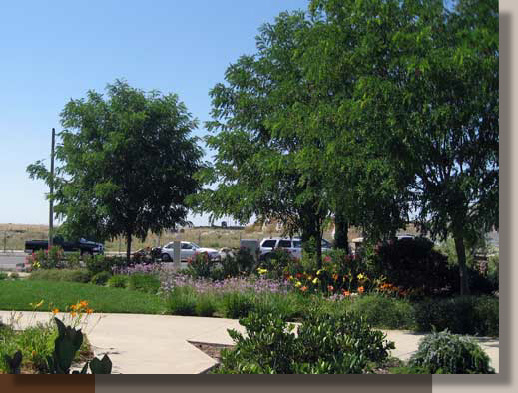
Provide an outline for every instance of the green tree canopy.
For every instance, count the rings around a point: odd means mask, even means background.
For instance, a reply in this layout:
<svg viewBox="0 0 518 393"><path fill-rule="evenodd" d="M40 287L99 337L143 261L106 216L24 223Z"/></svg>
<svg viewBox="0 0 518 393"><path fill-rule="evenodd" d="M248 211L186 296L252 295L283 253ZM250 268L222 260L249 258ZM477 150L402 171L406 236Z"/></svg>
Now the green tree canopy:
<svg viewBox="0 0 518 393"><path fill-rule="evenodd" d="M498 150L499 138L498 115L498 1L455 1L449 9L440 1L357 1L315 0L309 5L316 18L322 21L323 28L331 31L351 44L342 46L339 55L323 53L319 61L329 63L328 69L339 69L353 65L354 92L350 99L344 99L338 108L345 108L341 120L345 126L353 125L365 142L391 161L393 169L398 167L404 178L412 178L407 187L412 194L408 201L412 203L424 230L443 238L450 234L454 237L458 255L462 294L468 291L464 244L494 226L498 227L498 177L499 169Z"/></svg>
<svg viewBox="0 0 518 393"><path fill-rule="evenodd" d="M198 184L193 175L202 168L202 152L197 143L197 139L189 134L198 126L176 94L163 95L157 91L147 93L129 86L126 82L118 80L107 86L106 97L94 91L88 91L86 99L71 100L61 113L61 122L64 129L59 135L63 141L56 149L57 166L54 183L55 212L58 218L64 219L64 226L70 236L92 235L99 239L111 238L123 234L127 240L127 258L130 256L132 235L144 240L150 230L156 234L164 229L185 224L188 210L184 198L198 190ZM39 160L27 168L31 178L40 178L50 184L51 176Z"/></svg>

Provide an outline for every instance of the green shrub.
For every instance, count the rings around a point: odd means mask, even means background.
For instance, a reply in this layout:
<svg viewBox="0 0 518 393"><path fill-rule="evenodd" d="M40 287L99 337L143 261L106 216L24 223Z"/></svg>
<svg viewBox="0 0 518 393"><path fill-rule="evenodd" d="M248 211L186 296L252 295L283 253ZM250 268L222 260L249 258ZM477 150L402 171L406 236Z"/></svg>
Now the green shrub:
<svg viewBox="0 0 518 393"><path fill-rule="evenodd" d="M371 330L366 322L351 316L336 317L311 315L305 318L295 335L293 325L286 324L280 317L269 314L262 315L253 313L239 321L246 329L246 336L230 329L229 333L236 343L236 349L222 351L222 364L217 373L232 373L249 374L254 373L309 374L325 374L338 373L343 374L362 373L369 369L371 362L382 362L388 358L388 350L394 348L393 343L385 342L383 332Z"/></svg>
<svg viewBox="0 0 518 393"><path fill-rule="evenodd" d="M491 296L461 296L457 297L442 299L428 299L414 304L414 310L417 329L423 331L430 331L433 327L437 330L443 330L447 329L453 333L488 336L499 336L499 299Z"/></svg>
<svg viewBox="0 0 518 393"><path fill-rule="evenodd" d="M65 266L66 268L73 269L77 269L81 267L80 259L81 261L80 253L76 252L72 253L70 253L66 255Z"/></svg>
<svg viewBox="0 0 518 393"><path fill-rule="evenodd" d="M233 293L228 293L223 296L223 312L225 317L228 318L235 319L245 317L250 313L253 309L254 304L250 296L250 295L238 292L231 292Z"/></svg>
<svg viewBox="0 0 518 393"><path fill-rule="evenodd" d="M129 280L129 276L125 275L115 275L111 277L108 279L107 284L108 287L127 288L128 286Z"/></svg>
<svg viewBox="0 0 518 393"><path fill-rule="evenodd" d="M454 269L449 267L447 257L433 249L433 242L424 238L410 239L406 238L385 243L377 248L377 252L372 257L369 264L373 270L373 274L378 277L382 276L386 277L386 281L396 286L408 289L415 288L421 290L423 294L428 295L434 294L445 290L456 291L458 287L458 272Z"/></svg>
<svg viewBox="0 0 518 393"><path fill-rule="evenodd" d="M411 329L415 326L413 310L412 304L407 300L391 298L380 295L372 294L357 297L351 304L349 310L363 317L370 324L379 328L394 329Z"/></svg>
<svg viewBox="0 0 518 393"><path fill-rule="evenodd" d="M472 294L491 294L499 289L499 281L498 274L493 270L491 274L487 272L483 272L478 268L474 268L472 267L467 269L470 290Z"/></svg>
<svg viewBox="0 0 518 393"><path fill-rule="evenodd" d="M33 271L29 277L29 279L34 280L58 281L62 281L77 282L86 283L90 282L91 278L91 274L85 269L42 269Z"/></svg>
<svg viewBox="0 0 518 393"><path fill-rule="evenodd" d="M254 258L249 249L242 247L233 255L228 255L221 260L221 264L223 273L223 277L236 277L242 275L250 275L257 268L257 264Z"/></svg>
<svg viewBox="0 0 518 393"><path fill-rule="evenodd" d="M218 266L217 266L213 268L210 273L210 279L214 281L222 281L226 278L225 273L222 267ZM188 275L192 275L193 273L191 272L187 272Z"/></svg>
<svg viewBox="0 0 518 393"><path fill-rule="evenodd" d="M448 374L490 374L495 372L490 366L490 360L488 356L478 344L471 338L452 334L446 331L443 332L434 332L421 340L417 351L411 358L409 362L409 367L422 367L431 374L441 373Z"/></svg>
<svg viewBox="0 0 518 393"><path fill-rule="evenodd" d="M214 314L217 308L216 300L212 295L208 294L203 294L198 296L195 308L196 315L203 317L212 317Z"/></svg>
<svg viewBox="0 0 518 393"><path fill-rule="evenodd" d="M129 276L128 287L130 289L153 294L157 293L159 289L161 284L159 279L156 275L141 273L137 273Z"/></svg>
<svg viewBox="0 0 518 393"><path fill-rule="evenodd" d="M10 278L12 279L16 279L20 278L19 274L16 272L11 272L10 274Z"/></svg>
<svg viewBox="0 0 518 393"><path fill-rule="evenodd" d="M110 257L103 255L90 255L86 254L88 255L83 255L83 262L85 263L86 267L91 274L94 275L101 272L109 272L111 273L114 267L122 267L127 265L126 259L119 257Z"/></svg>
<svg viewBox="0 0 518 393"><path fill-rule="evenodd" d="M208 253L205 252L201 253L195 253L193 257L188 261L188 268L189 274L196 278L208 278L211 276L211 272L214 266L214 264L209 257Z"/></svg>
<svg viewBox="0 0 518 393"><path fill-rule="evenodd" d="M188 287L175 287L172 291L167 301L167 308L170 314L175 315L192 316L196 315L196 311L197 297L193 289Z"/></svg>
<svg viewBox="0 0 518 393"><path fill-rule="evenodd" d="M96 285L105 285L108 281L112 275L111 273L104 271L103 271L94 275L91 279L91 283L95 284Z"/></svg>
<svg viewBox="0 0 518 393"><path fill-rule="evenodd" d="M0 280L4 280L8 279L8 274L4 272L0 272Z"/></svg>
<svg viewBox="0 0 518 393"><path fill-rule="evenodd" d="M287 270L291 264L293 264L296 260L286 249L280 248L276 248L271 252L262 257L260 262L259 267L267 270L267 277L273 279L282 278Z"/></svg>

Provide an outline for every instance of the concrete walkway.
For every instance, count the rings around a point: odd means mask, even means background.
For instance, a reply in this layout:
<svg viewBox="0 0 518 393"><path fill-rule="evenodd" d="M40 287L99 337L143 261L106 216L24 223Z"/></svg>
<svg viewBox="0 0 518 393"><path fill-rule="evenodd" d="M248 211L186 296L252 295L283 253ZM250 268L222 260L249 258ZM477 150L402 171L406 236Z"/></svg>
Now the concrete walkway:
<svg viewBox="0 0 518 393"><path fill-rule="evenodd" d="M232 319L132 314L92 314L83 329L92 344L96 356L109 355L114 365L113 373L132 374L194 374L201 373L214 366L216 361L192 345L188 341L216 344L234 344L226 329L235 329L241 332L245 330L237 321ZM406 361L417 348L419 340L425 335L407 331L385 330L388 339L395 342L396 349L392 353L392 355ZM47 312L15 312L18 319L16 328L20 328L40 322L49 322L51 314ZM491 358L492 365L498 373L499 365L499 339L476 338ZM0 310L0 319L5 323L12 321L12 312Z"/></svg>

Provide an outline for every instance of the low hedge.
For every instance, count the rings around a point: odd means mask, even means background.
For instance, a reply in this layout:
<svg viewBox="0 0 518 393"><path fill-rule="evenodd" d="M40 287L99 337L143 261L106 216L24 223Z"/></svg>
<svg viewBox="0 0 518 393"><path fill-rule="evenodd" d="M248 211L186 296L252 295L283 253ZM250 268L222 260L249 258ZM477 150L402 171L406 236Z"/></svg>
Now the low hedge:
<svg viewBox="0 0 518 393"><path fill-rule="evenodd" d="M412 303L404 299L400 299L390 298L385 296L373 294L359 297L350 305L349 310L356 314L361 315L367 322L376 327L388 329L413 329L415 326L415 320L414 307Z"/></svg>
<svg viewBox="0 0 518 393"><path fill-rule="evenodd" d="M414 304L414 312L417 330L424 331L430 331L434 328L439 331L446 329L453 333L486 336L499 336L499 299L492 296L483 295L485 296L466 296L441 299L428 299Z"/></svg>

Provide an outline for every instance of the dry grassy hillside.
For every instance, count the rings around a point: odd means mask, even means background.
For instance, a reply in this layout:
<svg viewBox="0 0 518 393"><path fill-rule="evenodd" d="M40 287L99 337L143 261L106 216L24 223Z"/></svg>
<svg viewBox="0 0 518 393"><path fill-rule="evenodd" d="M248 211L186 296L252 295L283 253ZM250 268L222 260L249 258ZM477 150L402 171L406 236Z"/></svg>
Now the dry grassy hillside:
<svg viewBox="0 0 518 393"><path fill-rule="evenodd" d="M263 230L258 224L240 229L213 227L201 227L187 228L181 232L173 233L175 232L166 231L160 236L150 233L145 242L135 239L133 240L132 245L133 251L148 246L164 245L164 244L174 240L180 240L191 241L196 243L203 247L212 247L218 249L224 247L239 247L240 239L261 239L265 237L269 237L282 236L281 232L275 230L275 226L268 226ZM24 241L35 239L46 239L48 235L48 226L44 225L12 224L0 224L0 251L7 250L24 250ZM126 244L123 238L117 238L112 241L107 241L105 244L107 251L124 251L126 248ZM356 229L351 229L348 235L350 240L361 235ZM332 232L329 230L324 233L324 238L332 241ZM409 228L408 232L414 233L413 228Z"/></svg>

